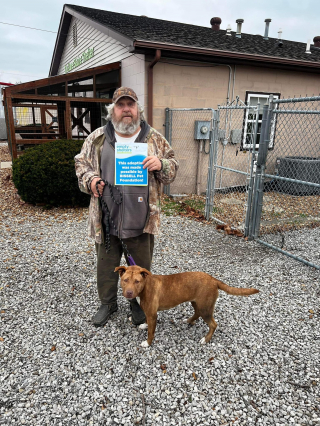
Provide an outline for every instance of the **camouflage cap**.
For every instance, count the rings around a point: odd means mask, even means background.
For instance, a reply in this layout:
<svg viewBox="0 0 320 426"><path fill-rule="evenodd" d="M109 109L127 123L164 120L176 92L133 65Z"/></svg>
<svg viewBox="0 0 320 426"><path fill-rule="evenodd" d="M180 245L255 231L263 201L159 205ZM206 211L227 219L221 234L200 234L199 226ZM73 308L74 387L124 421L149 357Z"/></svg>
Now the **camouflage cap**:
<svg viewBox="0 0 320 426"><path fill-rule="evenodd" d="M120 98L125 97L129 97L135 101L137 102L138 100L138 98L136 94L131 88L125 87L121 87L115 90L112 100L113 103L116 103Z"/></svg>

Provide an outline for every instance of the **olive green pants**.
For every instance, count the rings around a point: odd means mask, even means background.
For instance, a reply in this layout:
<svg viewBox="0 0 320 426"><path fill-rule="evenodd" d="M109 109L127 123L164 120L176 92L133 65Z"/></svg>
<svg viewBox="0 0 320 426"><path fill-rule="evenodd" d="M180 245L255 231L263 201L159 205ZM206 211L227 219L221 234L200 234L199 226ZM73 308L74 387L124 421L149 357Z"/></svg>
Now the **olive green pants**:
<svg viewBox="0 0 320 426"><path fill-rule="evenodd" d="M97 261L97 282L98 294L102 305L103 304L111 304L117 301L117 294L119 274L113 270L120 265L120 261L123 253L123 249L120 241L118 237L110 235L110 251L106 254L105 245L96 243ZM144 233L136 237L123 239L124 243L126 244L130 254L137 265L150 270L152 260L154 244L154 235L146 233Z"/></svg>

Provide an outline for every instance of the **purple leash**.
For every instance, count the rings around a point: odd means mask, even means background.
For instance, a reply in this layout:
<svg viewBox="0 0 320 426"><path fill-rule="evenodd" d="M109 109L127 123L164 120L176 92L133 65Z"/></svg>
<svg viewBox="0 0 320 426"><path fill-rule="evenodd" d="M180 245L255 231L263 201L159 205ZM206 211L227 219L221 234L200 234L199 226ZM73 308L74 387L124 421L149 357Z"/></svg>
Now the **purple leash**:
<svg viewBox="0 0 320 426"><path fill-rule="evenodd" d="M136 265L136 264L132 256L131 255L127 255L127 261L130 267L131 266Z"/></svg>

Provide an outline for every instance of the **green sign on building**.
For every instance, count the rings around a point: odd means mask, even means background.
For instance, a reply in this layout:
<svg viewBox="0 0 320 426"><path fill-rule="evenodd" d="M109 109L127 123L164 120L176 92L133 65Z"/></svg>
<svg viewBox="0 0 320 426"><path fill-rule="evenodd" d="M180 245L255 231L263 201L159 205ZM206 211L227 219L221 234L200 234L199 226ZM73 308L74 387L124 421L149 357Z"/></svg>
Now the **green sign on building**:
<svg viewBox="0 0 320 426"><path fill-rule="evenodd" d="M89 48L85 51L78 57L76 58L71 62L66 65L65 66L65 73L67 73L71 71L82 64L90 59L94 56L94 46L93 48Z"/></svg>

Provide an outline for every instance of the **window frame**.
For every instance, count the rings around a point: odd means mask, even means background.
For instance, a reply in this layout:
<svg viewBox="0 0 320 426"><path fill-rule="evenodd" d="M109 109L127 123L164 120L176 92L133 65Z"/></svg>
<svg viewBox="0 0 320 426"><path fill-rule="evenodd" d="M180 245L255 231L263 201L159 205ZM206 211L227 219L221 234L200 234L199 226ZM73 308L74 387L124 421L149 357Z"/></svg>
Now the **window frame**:
<svg viewBox="0 0 320 426"><path fill-rule="evenodd" d="M243 127L243 131L241 143L241 148L240 146L241 151L253 150L253 144L246 141L247 135L247 131L248 123L255 123L256 120L249 120L248 117L251 108L246 108L244 112ZM246 91L246 95L245 102L246 105L250 105L250 98L264 98L267 100L271 94L277 99L280 99L280 93L260 92ZM276 121L276 117L274 117L271 130L271 135L268 150L272 150L274 146L274 141ZM261 131L262 118L262 114L258 114L261 115L261 120L258 116L258 131L259 129L259 123ZM257 143L254 150L258 151L259 147L259 143ZM278 105L276 103L275 107L276 109Z"/></svg>

